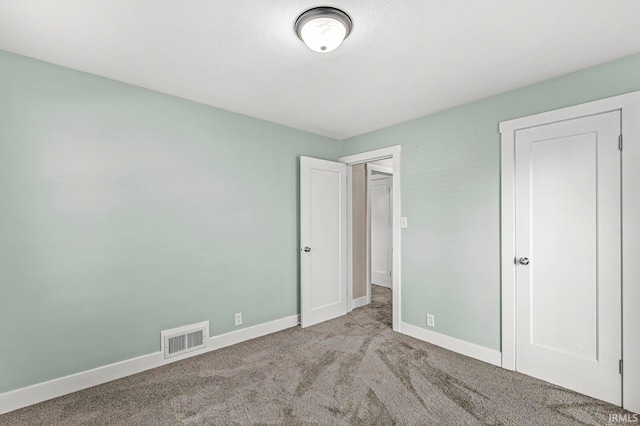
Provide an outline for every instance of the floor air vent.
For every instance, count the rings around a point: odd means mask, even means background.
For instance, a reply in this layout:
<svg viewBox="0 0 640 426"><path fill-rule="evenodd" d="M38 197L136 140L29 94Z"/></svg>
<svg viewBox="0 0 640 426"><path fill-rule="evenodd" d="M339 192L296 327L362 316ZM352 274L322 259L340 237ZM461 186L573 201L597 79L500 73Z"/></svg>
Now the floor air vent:
<svg viewBox="0 0 640 426"><path fill-rule="evenodd" d="M161 334L164 355L164 358L168 358L192 351L205 348L209 332L209 322L205 322L178 328L164 331Z"/></svg>

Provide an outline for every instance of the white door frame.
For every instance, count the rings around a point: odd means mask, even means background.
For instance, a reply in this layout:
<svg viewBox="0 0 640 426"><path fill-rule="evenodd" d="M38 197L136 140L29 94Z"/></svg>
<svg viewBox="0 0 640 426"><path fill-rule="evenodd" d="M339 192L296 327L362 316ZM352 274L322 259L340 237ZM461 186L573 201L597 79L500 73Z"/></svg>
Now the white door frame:
<svg viewBox="0 0 640 426"><path fill-rule="evenodd" d="M401 204L400 167L401 145L393 146L372 151L341 157L339 161L348 165L347 172L347 223L348 281L348 297L349 303L348 310L352 311L353 270L352 265L353 259L352 220L352 170L351 166L390 158L393 160L392 197L393 201L392 224L392 287L393 331L400 332L401 288L401 217Z"/></svg>
<svg viewBox="0 0 640 426"><path fill-rule="evenodd" d="M640 284L640 219L640 135L640 91L603 99L500 123L501 143L501 262L502 296L502 368L515 370L516 360L516 313L515 218L515 131L522 129L617 110L621 110L622 154L622 282L622 328L624 371L622 378L623 386L623 407L631 411L640 412Z"/></svg>
<svg viewBox="0 0 640 426"><path fill-rule="evenodd" d="M371 164L366 164L366 180L365 178L366 186L366 263L367 271L366 275L367 295L367 303L371 302L372 285L371 266L371 188L370 183L372 175L372 172L379 172L387 174L391 177L393 176L393 170L392 168ZM391 198L391 203L393 207L393 198ZM391 194L393 197L393 189Z"/></svg>

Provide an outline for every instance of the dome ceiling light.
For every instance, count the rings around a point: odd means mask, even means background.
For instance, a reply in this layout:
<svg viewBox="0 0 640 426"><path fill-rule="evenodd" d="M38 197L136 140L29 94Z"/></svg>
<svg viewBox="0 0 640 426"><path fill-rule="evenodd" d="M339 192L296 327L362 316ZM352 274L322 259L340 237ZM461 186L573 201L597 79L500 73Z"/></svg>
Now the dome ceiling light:
<svg viewBox="0 0 640 426"><path fill-rule="evenodd" d="M308 10L302 13L297 19L295 23L295 30L299 38L312 50L319 53L327 53L336 49L350 34L352 27L352 22L350 17L344 12L338 9L330 7L316 7Z"/></svg>

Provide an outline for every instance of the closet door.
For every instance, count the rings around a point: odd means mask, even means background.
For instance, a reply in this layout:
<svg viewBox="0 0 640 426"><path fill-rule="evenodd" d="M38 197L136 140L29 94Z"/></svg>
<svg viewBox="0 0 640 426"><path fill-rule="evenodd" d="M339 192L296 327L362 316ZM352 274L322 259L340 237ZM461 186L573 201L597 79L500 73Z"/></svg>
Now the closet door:
<svg viewBox="0 0 640 426"><path fill-rule="evenodd" d="M621 174L618 141L620 133L620 113L616 111L517 131L515 144L516 158L516 308L516 370L614 404L621 405L621 378L619 367L621 355Z"/></svg>

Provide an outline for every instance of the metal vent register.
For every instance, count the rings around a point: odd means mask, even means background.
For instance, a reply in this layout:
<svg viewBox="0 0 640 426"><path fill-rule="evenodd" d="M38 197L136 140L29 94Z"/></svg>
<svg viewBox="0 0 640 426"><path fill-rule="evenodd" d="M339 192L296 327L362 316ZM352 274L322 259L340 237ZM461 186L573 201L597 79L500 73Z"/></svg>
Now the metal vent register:
<svg viewBox="0 0 640 426"><path fill-rule="evenodd" d="M208 337L209 326L209 322L205 322L161 332L164 355L165 359L188 352L204 348L206 347L206 341Z"/></svg>

